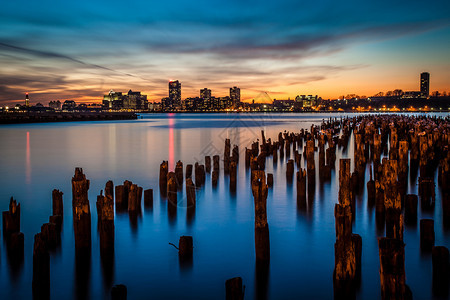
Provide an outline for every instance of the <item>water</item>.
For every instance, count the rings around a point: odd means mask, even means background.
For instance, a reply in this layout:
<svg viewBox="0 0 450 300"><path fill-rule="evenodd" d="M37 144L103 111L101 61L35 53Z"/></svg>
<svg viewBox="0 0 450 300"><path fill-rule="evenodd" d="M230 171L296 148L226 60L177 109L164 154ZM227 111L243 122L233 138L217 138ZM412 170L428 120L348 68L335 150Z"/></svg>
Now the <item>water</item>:
<svg viewBox="0 0 450 300"><path fill-rule="evenodd" d="M303 211L297 209L295 185L286 181L284 162L275 164L270 157L266 162L266 172L274 172L274 188L269 190L267 205L271 250L270 268L267 274L256 277L254 245L254 209L249 180L250 174L244 167L244 148L261 136L260 131L264 128L267 138L276 138L279 131L297 131L302 128L309 129L312 124L320 124L323 118L344 116L340 114L153 114L138 120L106 122L80 122L9 125L0 127L0 210L7 210L10 196L21 202L21 230L25 235L25 254L23 264L17 268L10 264L3 238L0 253L0 299L31 299L33 237L51 214L51 191L56 187L64 192L64 218L61 247L51 255L51 299L92 298L109 298L111 285L122 283L127 286L129 299L155 298L174 299L223 299L225 295L225 280L240 275L245 286L245 300L265 293L269 299L329 299L333 297L334 240L334 205L337 201L338 172L333 171L331 181L322 183L318 179L318 171L312 205ZM167 200L161 199L158 186L159 164L164 160L169 160L169 170L173 170L177 160L182 160L185 166L202 160L205 155L223 154L225 137L241 147L236 193L230 193L228 178L223 175L223 163L217 188L212 188L210 174L206 174L206 185L197 191L197 204L194 218L188 220L184 187L178 196L179 202L176 217L170 221L167 211ZM112 276L106 276L101 264L97 226L96 197L110 178L116 184L122 184L124 180L130 180L146 189L154 188L154 209L143 208L142 215L135 225L130 224L129 214L115 213L115 257ZM89 274L76 282L74 239L71 209L71 180L75 167L82 167L91 184L89 192L92 226L92 252ZM385 232L377 232L374 212L367 208L366 189L357 197L356 216L352 231L361 235L363 243L362 256L362 282L357 296L361 299L380 299L379 263L377 237L383 236ZM420 253L418 226L405 227L406 282L412 290L415 299L430 299L432 295L432 272L431 257ZM435 211L430 213L418 212L418 218L430 217L435 219L436 245L450 246L450 233L442 227L441 194L437 188ZM180 265L177 252L168 242L177 244L180 235L192 235L194 239L194 253L192 265ZM347 153L337 152L337 166L341 157L353 157L353 144L351 139ZM417 185L413 184L408 187L409 193L417 193Z"/></svg>

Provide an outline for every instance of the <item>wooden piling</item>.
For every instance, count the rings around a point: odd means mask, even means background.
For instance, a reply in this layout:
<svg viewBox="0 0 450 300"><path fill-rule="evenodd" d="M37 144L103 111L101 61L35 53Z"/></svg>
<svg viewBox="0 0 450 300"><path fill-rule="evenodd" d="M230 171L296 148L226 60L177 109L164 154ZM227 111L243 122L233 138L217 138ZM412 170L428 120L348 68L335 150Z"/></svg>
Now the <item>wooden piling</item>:
<svg viewBox="0 0 450 300"><path fill-rule="evenodd" d="M226 300L244 300L245 285L243 290L242 279L241 277L236 277L234 278L228 279L225 284L226 290Z"/></svg>
<svg viewBox="0 0 450 300"><path fill-rule="evenodd" d="M195 195L196 188L191 178L188 178L186 181L186 188L187 202L187 206L188 208L193 207L195 207L196 199L196 193Z"/></svg>
<svg viewBox="0 0 450 300"><path fill-rule="evenodd" d="M193 240L192 236L181 236L179 240L179 257L183 259L187 259L192 258L193 254Z"/></svg>
<svg viewBox="0 0 450 300"><path fill-rule="evenodd" d="M45 241L42 237L42 233L37 233L34 238L33 257L33 271L32 290L34 299L50 299L50 257L47 245Z"/></svg>
<svg viewBox="0 0 450 300"><path fill-rule="evenodd" d="M435 240L434 224L434 220L430 219L421 219L420 222L420 244L421 250L426 251L431 251L433 246L434 246Z"/></svg>
<svg viewBox="0 0 450 300"><path fill-rule="evenodd" d="M125 285L121 284L120 284L112 287L111 292L111 299L114 300L127 300L127 288Z"/></svg>
<svg viewBox="0 0 450 300"><path fill-rule="evenodd" d="M153 206L153 189L147 189L145 190L144 191L144 206L150 208L154 207Z"/></svg>
<svg viewBox="0 0 450 300"><path fill-rule="evenodd" d="M267 261L270 259L270 252L269 229L267 221L266 203L267 199L268 188L266 182L265 172L261 170L257 170L251 172L255 175L253 175L252 184L252 193L254 198L255 214L255 244L256 260Z"/></svg>
<svg viewBox="0 0 450 300"><path fill-rule="evenodd" d="M404 244L401 240L389 238L379 238L378 241L379 246L380 268L381 294L383 300L392 299L412 299L409 289L405 283L405 273L404 260L405 256L404 251Z"/></svg>
<svg viewBox="0 0 450 300"><path fill-rule="evenodd" d="M449 277L450 273L449 258L449 251L446 247L442 246L434 246L432 249L432 255L433 277L433 294L439 297L447 298L449 294Z"/></svg>
<svg viewBox="0 0 450 300"><path fill-rule="evenodd" d="M76 168L74 177L72 179L72 192L73 198L72 202L74 222L75 243L76 251L89 252L90 254L91 244L91 220L90 207L88 197L88 192L90 181L86 179L86 177L81 168Z"/></svg>
<svg viewBox="0 0 450 300"><path fill-rule="evenodd" d="M56 189L55 188L52 192L52 215L58 215L63 216L63 200L62 195L63 197L63 192L60 191Z"/></svg>

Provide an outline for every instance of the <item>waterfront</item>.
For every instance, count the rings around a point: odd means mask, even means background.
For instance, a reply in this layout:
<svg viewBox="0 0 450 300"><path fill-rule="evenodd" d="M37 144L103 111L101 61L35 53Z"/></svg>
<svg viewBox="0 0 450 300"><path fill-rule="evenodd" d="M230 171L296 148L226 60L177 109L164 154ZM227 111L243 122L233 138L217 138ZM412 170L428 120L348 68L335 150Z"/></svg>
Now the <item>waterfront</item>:
<svg viewBox="0 0 450 300"><path fill-rule="evenodd" d="M6 211L10 195L21 203L21 230L25 235L25 256L23 266L15 270L9 265L4 242L1 251L1 295L7 298L31 298L33 236L51 213L51 191L56 187L64 192L64 215L71 216L71 179L75 167L82 167L91 184L89 194L92 216L92 255L87 294L93 298L108 296L111 284L127 284L129 299L153 297L197 299L223 298L225 293L224 283L226 279L241 275L246 286L245 299L252 299L256 293L266 293L270 299L309 298L329 299L333 297L333 280L335 231L334 226L334 205L337 201L337 172L333 171L331 181L323 183L316 179L313 205L305 211L298 210L295 195L295 185L286 181L285 164L266 159L266 171L274 173L274 188L270 189L267 201L268 221L271 232L271 258L267 289L256 288L254 246L254 220L253 199L250 188L250 173L244 168L243 149L261 136L260 130L265 129L266 137L275 139L280 131L297 131L301 128L309 129L312 124L319 125L323 118L340 117L348 114L238 114L203 114L199 115L179 114L142 115L142 119L130 121L6 125L1 127L0 162L2 166L0 208ZM166 200L160 200L158 186L159 164L164 160L169 160L169 170L173 170L177 159L190 164L203 160L203 156L218 154L222 157L225 138L230 138L232 144L239 144L241 156L236 193L229 193L228 177L223 176L223 164L217 188L212 188L209 173L204 187L197 191L197 206L194 220L187 220L183 188L180 194L180 201L175 221L169 220ZM110 178L117 185L128 179L143 187L154 189L154 205L152 210L145 208L136 225L131 226L127 214L116 214L116 247L113 280L106 282L100 263L95 198ZM374 212L367 209L367 193L365 189L357 198L356 217L352 231L360 234L363 242L362 259L362 282L358 299L380 298L379 265L377 238L385 234L376 230ZM61 249L51 255L51 293L53 300L80 293L83 283L75 282L75 260L72 218L66 217L63 225ZM405 227L406 277L415 299L429 299L431 295L431 256L420 254L419 227ZM440 192L436 187L436 204L433 212L418 212L418 219L427 217L435 219L436 245L450 246L450 232L443 229ZM192 235L194 239L194 258L191 266L180 266L177 253L168 243L176 243L180 235ZM341 157L353 157L353 140L350 140L347 153L337 152L337 166ZM417 194L417 183L409 178L407 192Z"/></svg>

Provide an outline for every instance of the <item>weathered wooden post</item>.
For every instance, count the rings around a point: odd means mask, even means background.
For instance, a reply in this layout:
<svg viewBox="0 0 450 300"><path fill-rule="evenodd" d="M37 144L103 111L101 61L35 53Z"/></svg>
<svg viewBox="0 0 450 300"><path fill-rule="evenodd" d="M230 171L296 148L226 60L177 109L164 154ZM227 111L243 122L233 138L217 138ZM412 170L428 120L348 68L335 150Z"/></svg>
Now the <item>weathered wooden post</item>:
<svg viewBox="0 0 450 300"><path fill-rule="evenodd" d="M196 188L191 178L188 178L186 181L186 188L187 202L187 206L188 208L193 207L195 207L196 201L196 196L195 192Z"/></svg>
<svg viewBox="0 0 450 300"><path fill-rule="evenodd" d="M234 161L237 165L239 162L239 147L236 145L233 146L231 161Z"/></svg>
<svg viewBox="0 0 450 300"><path fill-rule="evenodd" d="M193 240L192 236L181 236L179 240L179 255L180 259L191 259L193 255Z"/></svg>
<svg viewBox="0 0 450 300"><path fill-rule="evenodd" d="M354 297L354 290L355 285L360 279L362 241L360 236L356 234L352 234L352 212L350 174L350 159L340 159L339 182L339 203L335 205L335 224L336 232L335 255L334 286L335 298L343 298Z"/></svg>
<svg viewBox="0 0 450 300"><path fill-rule="evenodd" d="M115 187L115 198L116 210L118 211L122 211L126 209L128 204L128 192L126 189L125 185L118 185L116 186Z"/></svg>
<svg viewBox="0 0 450 300"><path fill-rule="evenodd" d="M411 194L407 194L405 200L405 223L413 225L417 223L417 211L418 199L417 195Z"/></svg>
<svg viewBox="0 0 450 300"><path fill-rule="evenodd" d="M33 259L33 277L32 284L33 298L38 299L50 299L50 257L47 245L43 238L41 233L37 233L34 238Z"/></svg>
<svg viewBox="0 0 450 300"><path fill-rule="evenodd" d="M9 210L7 211L3 211L2 215L3 231L4 237L7 241L8 240L12 233L19 232L20 232L20 203L18 204L11 196L9 206Z"/></svg>
<svg viewBox="0 0 450 300"><path fill-rule="evenodd" d="M225 139L225 143L224 158L224 173L227 174L228 174L229 170L229 165L231 161L230 152L231 154L231 144L230 139Z"/></svg>
<svg viewBox="0 0 450 300"><path fill-rule="evenodd" d="M267 183L268 187L273 187L273 174L271 173L267 173Z"/></svg>
<svg viewBox="0 0 450 300"><path fill-rule="evenodd" d="M55 249L60 243L60 236L56 228L56 224L52 223L46 223L41 226L41 238L43 239L47 246L49 250Z"/></svg>
<svg viewBox="0 0 450 300"><path fill-rule="evenodd" d="M243 290L242 279L241 277L236 277L234 278L228 279L225 284L226 290L226 300L244 300L245 285Z"/></svg>
<svg viewBox="0 0 450 300"><path fill-rule="evenodd" d="M431 209L434 207L435 199L435 184L433 179L428 177L421 177L423 176L419 177L419 188L418 190L422 209L427 210Z"/></svg>
<svg viewBox="0 0 450 300"><path fill-rule="evenodd" d="M114 300L127 300L127 288L125 285L121 284L120 284L112 287L111 292L111 299Z"/></svg>
<svg viewBox="0 0 450 300"><path fill-rule="evenodd" d="M288 182L292 181L293 176L294 172L294 160L290 159L289 159L286 166L286 177Z"/></svg>
<svg viewBox="0 0 450 300"><path fill-rule="evenodd" d="M205 170L204 165L200 165L197 163L196 162L194 170L195 172L195 183L197 187L198 187L202 186L205 182Z"/></svg>
<svg viewBox="0 0 450 300"><path fill-rule="evenodd" d="M109 180L109 182L108 180L105 186L105 196L109 197L114 200L114 186L113 181Z"/></svg>
<svg viewBox="0 0 450 300"><path fill-rule="evenodd" d="M186 167L186 173L185 177L186 179L188 178L192 178L193 165L191 164L187 164Z"/></svg>
<svg viewBox="0 0 450 300"><path fill-rule="evenodd" d="M434 220L430 219L421 219L420 222L420 242L421 250L426 251L431 251L435 241L434 222Z"/></svg>
<svg viewBox="0 0 450 300"><path fill-rule="evenodd" d="M114 201L110 195L105 195L105 197L101 194L97 196L97 203L96 203L99 222L100 242L100 250L102 256L111 256L114 252L114 248L115 240L114 235L115 231L114 218ZM130 193L132 193L134 189L130 189Z"/></svg>
<svg viewBox="0 0 450 300"><path fill-rule="evenodd" d="M55 188L52 192L52 215L60 215L62 218L63 214L63 200L62 195L63 197L63 192L60 191L56 189Z"/></svg>
<svg viewBox="0 0 450 300"><path fill-rule="evenodd" d="M230 189L231 191L235 191L236 190L237 174L237 166L235 161L232 161L230 164Z"/></svg>
<svg viewBox="0 0 450 300"><path fill-rule="evenodd" d="M447 298L449 291L449 275L450 271L449 260L449 251L446 247L442 246L434 246L432 249L432 255L433 277L433 294L439 297Z"/></svg>
<svg viewBox="0 0 450 300"><path fill-rule="evenodd" d="M139 212L141 209L141 203L143 188L138 186L137 184L131 184L128 193L128 211L131 212Z"/></svg>
<svg viewBox="0 0 450 300"><path fill-rule="evenodd" d="M207 173L210 173L211 171L211 157L209 156L205 156L205 169ZM191 165L191 169L192 171L192 167Z"/></svg>
<svg viewBox="0 0 450 300"><path fill-rule="evenodd" d="M160 166L160 174L159 179L160 191L163 196L165 196L167 195L167 191L168 177L167 179L168 173L168 163L167 161L163 161Z"/></svg>
<svg viewBox="0 0 450 300"><path fill-rule="evenodd" d="M91 245L91 222L90 207L88 197L88 190L90 185L90 181L86 179L86 177L81 168L76 168L74 177L72 179L72 192L73 198L72 202L73 210L75 241L75 246L78 253L80 251L86 253L90 253Z"/></svg>
<svg viewBox="0 0 450 300"><path fill-rule="evenodd" d="M306 151L307 167L308 185L312 187L315 186L315 170L314 151L314 140L308 140L306 144Z"/></svg>
<svg viewBox="0 0 450 300"><path fill-rule="evenodd" d="M384 201L385 205L386 225L386 237L398 239L403 240L403 216L401 213L402 205L401 200L401 196L398 190L398 183L397 179L398 169L398 164L396 160L383 160L383 177Z"/></svg>
<svg viewBox="0 0 450 300"><path fill-rule="evenodd" d="M270 260L270 250L269 229L267 221L266 203L267 199L268 192L268 188L266 184L265 172L261 170L252 171L253 175L252 184L252 191L254 199L255 211L255 246L256 258L257 260L266 261Z"/></svg>
<svg viewBox="0 0 450 300"><path fill-rule="evenodd" d="M299 207L304 208L306 207L306 170L300 168L298 172L297 173L296 179L297 195L297 203Z"/></svg>
<svg viewBox="0 0 450 300"><path fill-rule="evenodd" d="M375 203L376 195L375 186L375 182L372 177L372 164L370 167L370 178L368 182L367 183L368 204L371 207L373 207Z"/></svg>
<svg viewBox="0 0 450 300"><path fill-rule="evenodd" d="M169 201L168 206L177 206L177 185L176 176L174 172L169 172L167 178L168 176L167 185L167 196Z"/></svg>
<svg viewBox="0 0 450 300"><path fill-rule="evenodd" d="M61 233L62 223L62 216L58 215L52 215L54 216L49 216L49 223L52 223L56 225L56 228L58 235Z"/></svg>
<svg viewBox="0 0 450 300"><path fill-rule="evenodd" d="M411 292L405 283L405 273L404 260L405 256L404 247L405 245L402 240L389 238L379 238L378 241L379 246L380 266L381 296L383 300L392 299L412 299L412 295Z"/></svg>
<svg viewBox="0 0 450 300"><path fill-rule="evenodd" d="M148 189L144 190L144 206L149 208L153 208L153 189Z"/></svg>
<svg viewBox="0 0 450 300"><path fill-rule="evenodd" d="M178 187L180 190L183 184L183 163L180 161L179 160L176 164L175 171L176 178L177 180Z"/></svg>

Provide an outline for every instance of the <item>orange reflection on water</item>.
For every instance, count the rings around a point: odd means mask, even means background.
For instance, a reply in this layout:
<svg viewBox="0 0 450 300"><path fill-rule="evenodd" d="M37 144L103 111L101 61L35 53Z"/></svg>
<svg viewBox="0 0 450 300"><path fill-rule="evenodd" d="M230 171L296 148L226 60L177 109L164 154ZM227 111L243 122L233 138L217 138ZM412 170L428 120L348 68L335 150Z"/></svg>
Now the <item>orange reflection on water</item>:
<svg viewBox="0 0 450 300"><path fill-rule="evenodd" d="M172 170L174 170L174 163L175 165L174 158L174 125L175 123L174 116L173 112L168 114L169 120L169 159L168 163L169 171Z"/></svg>
<svg viewBox="0 0 450 300"><path fill-rule="evenodd" d="M30 136L29 132L27 132L26 151L26 170L25 168L26 176L26 182L28 185L31 181L31 168L30 149Z"/></svg>

